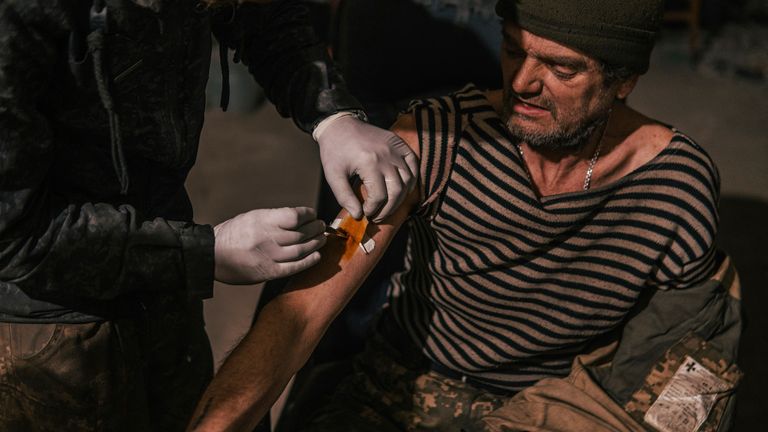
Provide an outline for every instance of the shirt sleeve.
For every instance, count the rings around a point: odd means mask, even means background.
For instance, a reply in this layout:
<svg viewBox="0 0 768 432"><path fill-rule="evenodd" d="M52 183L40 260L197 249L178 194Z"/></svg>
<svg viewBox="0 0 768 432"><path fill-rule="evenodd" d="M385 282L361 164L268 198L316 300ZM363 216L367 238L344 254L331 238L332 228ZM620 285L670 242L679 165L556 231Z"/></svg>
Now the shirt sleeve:
<svg viewBox="0 0 768 432"><path fill-rule="evenodd" d="M438 210L443 191L447 185L450 177L455 153L467 122L467 116L462 106L462 100L466 97L476 97L481 93L473 85L469 85L459 91L443 97L418 100L412 102L405 114L413 116L420 147L420 188L421 192L420 203L415 213L428 218L433 217Z"/></svg>
<svg viewBox="0 0 768 432"><path fill-rule="evenodd" d="M61 41L66 41L68 34L62 27L61 6L52 2L0 1L0 293L12 289L20 290L30 297L49 301L81 299L108 300L130 292L146 290L186 290L190 297L209 297L212 293L214 236L211 227L160 219L142 220L132 206L75 200L51 184L51 173L56 163L55 153L59 150L52 125L45 113L45 91L55 79L56 59L61 59Z"/></svg>
<svg viewBox="0 0 768 432"><path fill-rule="evenodd" d="M339 111L348 110L362 110L360 103L349 93L341 76L330 58L325 45L318 39L310 22L308 10L301 2L294 0L280 0L263 4L245 3L238 6L213 7L212 12L212 30L219 43L235 51L235 59L244 63L259 84L264 88L266 95L283 117L291 117L300 129L309 132L324 118Z"/></svg>
<svg viewBox="0 0 768 432"><path fill-rule="evenodd" d="M720 178L716 165L705 151L689 137L679 133L673 139L669 147L663 151L655 166L662 177L656 180L656 190L652 191L663 197L658 202L674 210L667 210L671 234L668 236L665 254L660 258L656 272L652 275L651 284L663 289L685 289L706 282L718 267L716 241L719 222L718 205L720 194Z"/></svg>

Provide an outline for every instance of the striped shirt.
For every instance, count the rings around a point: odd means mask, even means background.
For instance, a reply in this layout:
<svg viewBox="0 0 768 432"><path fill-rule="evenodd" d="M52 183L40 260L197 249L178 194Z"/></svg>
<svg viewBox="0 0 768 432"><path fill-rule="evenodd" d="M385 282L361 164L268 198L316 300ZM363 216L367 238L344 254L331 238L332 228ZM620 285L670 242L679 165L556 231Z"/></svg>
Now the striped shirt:
<svg viewBox="0 0 768 432"><path fill-rule="evenodd" d="M684 289L704 280L714 271L714 240L718 219L716 205L719 193L719 174L705 150L678 132L664 150L653 159L616 182L589 190L537 198L508 130L483 93L471 86L444 98L415 101L411 107L420 139L422 205L412 218L405 270L392 278L388 299L394 318L430 360L490 386L515 391L531 385L542 378L567 375L573 359L592 339L617 327L635 305L641 292L650 289Z"/></svg>

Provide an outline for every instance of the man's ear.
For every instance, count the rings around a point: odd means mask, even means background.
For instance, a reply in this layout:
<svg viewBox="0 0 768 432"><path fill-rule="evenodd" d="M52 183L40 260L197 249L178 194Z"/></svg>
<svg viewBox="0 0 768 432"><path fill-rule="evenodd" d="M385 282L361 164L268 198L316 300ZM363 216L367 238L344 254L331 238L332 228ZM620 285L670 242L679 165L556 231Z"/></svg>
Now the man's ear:
<svg viewBox="0 0 768 432"><path fill-rule="evenodd" d="M630 77L619 84L617 91L616 98L620 100L626 99L633 90L640 76L636 74Z"/></svg>

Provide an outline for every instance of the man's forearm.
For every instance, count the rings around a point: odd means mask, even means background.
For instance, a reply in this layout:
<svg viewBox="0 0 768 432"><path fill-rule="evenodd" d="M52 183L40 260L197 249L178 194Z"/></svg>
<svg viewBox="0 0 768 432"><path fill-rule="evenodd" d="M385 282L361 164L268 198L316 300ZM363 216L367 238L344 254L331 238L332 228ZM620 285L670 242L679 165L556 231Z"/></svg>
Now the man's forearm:
<svg viewBox="0 0 768 432"><path fill-rule="evenodd" d="M377 225L373 234L377 247L369 255L358 250L350 260L344 260L345 243L339 239L329 239L320 264L295 278L286 291L271 301L260 313L254 326L226 361L200 401L190 426L192 430L208 431L251 430L267 412L293 374L301 368L332 321L343 308L378 260L400 223L396 225Z"/></svg>
<svg viewBox="0 0 768 432"><path fill-rule="evenodd" d="M256 325L240 343L220 369L216 378L207 389L200 402L190 424L190 430L215 430L228 431L252 430L260 419L264 417L292 376L306 361L320 336L318 325L311 329L301 317L303 311L289 307L290 299L278 297L261 311Z"/></svg>

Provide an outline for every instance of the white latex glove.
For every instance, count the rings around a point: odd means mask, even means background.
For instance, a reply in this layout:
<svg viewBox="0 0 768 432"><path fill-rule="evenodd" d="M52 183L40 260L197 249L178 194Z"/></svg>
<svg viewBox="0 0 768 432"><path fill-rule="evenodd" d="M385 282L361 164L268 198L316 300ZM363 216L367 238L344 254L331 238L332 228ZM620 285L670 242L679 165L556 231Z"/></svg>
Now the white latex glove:
<svg viewBox="0 0 768 432"><path fill-rule="evenodd" d="M230 284L253 284L272 279L289 276L308 268L320 261L319 249L325 244L325 223L317 218L314 210L307 207L291 208L267 209L254 210L241 214L214 227L215 241L215 277L218 281Z"/></svg>
<svg viewBox="0 0 768 432"><path fill-rule="evenodd" d="M325 120L326 124L320 124L313 135L319 144L320 156L326 179L340 205L344 207L355 219L360 219L364 213L367 217L375 222L380 222L396 209L416 184L419 165L417 157L405 142L392 132L371 125L351 115L343 115ZM355 175L359 176L367 192L367 198L362 207L350 184L350 178Z"/></svg>

